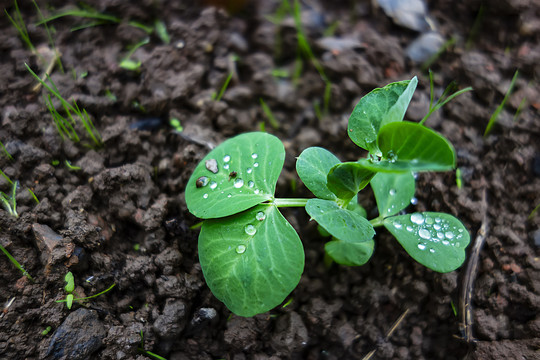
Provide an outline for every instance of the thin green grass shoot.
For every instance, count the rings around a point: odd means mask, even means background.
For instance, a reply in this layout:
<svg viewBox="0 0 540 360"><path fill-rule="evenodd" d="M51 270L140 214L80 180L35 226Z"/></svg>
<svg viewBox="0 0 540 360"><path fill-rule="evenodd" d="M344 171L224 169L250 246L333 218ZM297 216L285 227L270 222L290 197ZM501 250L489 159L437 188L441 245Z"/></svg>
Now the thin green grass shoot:
<svg viewBox="0 0 540 360"><path fill-rule="evenodd" d="M16 209L17 205L16 200L16 192L19 185L19 181L15 181L11 183L12 187L11 194L7 194L3 192L0 191L0 201L4 206L4 207L10 214L16 218L20 217L19 216Z"/></svg>
<svg viewBox="0 0 540 360"><path fill-rule="evenodd" d="M144 349L144 339L143 330L140 331L140 336L141 340L140 345L138 349L139 352L149 357L159 360L167 360L167 359L163 357L152 352L148 351Z"/></svg>
<svg viewBox="0 0 540 360"><path fill-rule="evenodd" d="M131 58L131 57L135 52L137 50L141 47L149 43L150 39L148 37L133 45L125 57L120 61L119 66L127 70L133 71L137 71L140 69L141 63L140 61L136 61L132 59Z"/></svg>
<svg viewBox="0 0 540 360"><path fill-rule="evenodd" d="M2 151L6 157L10 160L13 160L13 157L12 156L8 151L4 145L3 142L0 141L0 147L2 150Z"/></svg>
<svg viewBox="0 0 540 360"><path fill-rule="evenodd" d="M11 185L13 185L13 181L11 180L7 174L5 174L0 168L0 175Z"/></svg>
<svg viewBox="0 0 540 360"><path fill-rule="evenodd" d="M81 170L81 167L70 164L72 163L68 160L65 160L65 164L68 169L72 171L76 171Z"/></svg>
<svg viewBox="0 0 540 360"><path fill-rule="evenodd" d="M54 65L56 63L61 72L64 73L64 69L61 61L61 57L59 52L56 47L55 42L52 37L51 32L47 23L43 23L46 32L49 43L49 47L53 50L54 54L54 58L50 62L50 63L47 67L46 73L49 74L51 73ZM40 19L40 21L45 19L41 10L35 0L32 1Z"/></svg>
<svg viewBox="0 0 540 360"><path fill-rule="evenodd" d="M17 1L15 0L14 5L15 9L12 17L7 10L4 10L8 18L12 24L18 31L22 41L26 44L28 48L32 53L37 55L36 49L32 43L29 36L26 26L19 9Z"/></svg>
<svg viewBox="0 0 540 360"><path fill-rule="evenodd" d="M66 130L64 133L71 140L75 142L81 141L76 131L73 126L78 123L84 128L87 134L97 148L98 147L102 146L102 142L101 137L85 109L80 109L75 101L71 104L64 98L60 94L56 86L50 77L47 74L47 78L51 85L48 84L43 80L25 63L27 70L53 95L59 100L66 113L67 117L66 119L58 113L52 104L52 100L50 94L48 94L48 102L46 101L48 109L55 120L58 129ZM77 117L78 121L74 118L73 114ZM63 139L64 138L61 131L59 131ZM57 119L59 123L56 122Z"/></svg>
<svg viewBox="0 0 540 360"><path fill-rule="evenodd" d="M72 301L74 302L78 302L88 300L102 295L108 292L113 289L116 285L116 283L114 283L106 289L98 293L87 297L79 298L73 298ZM56 300L57 303L68 302L68 299L59 299L61 300Z"/></svg>
<svg viewBox="0 0 540 360"><path fill-rule="evenodd" d="M518 70L516 70L512 79L509 87L502 101L496 109L494 113L492 115L484 132L483 136L485 137L489 135L493 127L497 121L498 117L502 111L509 97L513 90L514 86L519 74Z"/></svg>
<svg viewBox="0 0 540 360"><path fill-rule="evenodd" d="M31 282L34 282L34 279L32 277L16 259L0 244L0 249L8 258L15 267L20 270L22 274L28 278Z"/></svg>
<svg viewBox="0 0 540 360"><path fill-rule="evenodd" d="M540 211L540 202L532 211L529 215L528 218L528 220L534 219L533 218L538 211L539 209Z"/></svg>
<svg viewBox="0 0 540 360"><path fill-rule="evenodd" d="M473 87L468 87L461 90L457 91L450 95L447 94L451 93L456 87L454 82L447 86L440 98L439 98L435 104L433 104L434 100L434 87L433 72L429 69L430 89L430 98L429 111L420 122L422 126L428 118L436 111L438 110L456 97L462 94L473 90Z"/></svg>
<svg viewBox="0 0 540 360"><path fill-rule="evenodd" d="M262 109L268 120L273 129L279 129L280 125L278 120L275 117L269 106L268 106L262 98L259 98Z"/></svg>
<svg viewBox="0 0 540 360"><path fill-rule="evenodd" d="M40 202L39 200L33 191L29 188L27 188L28 191L36 203L37 204L41 203Z"/></svg>
<svg viewBox="0 0 540 360"><path fill-rule="evenodd" d="M220 101L228 87L229 84L234 74L232 70L228 75L223 84L218 94L214 93L212 95L212 100L219 101Z"/></svg>

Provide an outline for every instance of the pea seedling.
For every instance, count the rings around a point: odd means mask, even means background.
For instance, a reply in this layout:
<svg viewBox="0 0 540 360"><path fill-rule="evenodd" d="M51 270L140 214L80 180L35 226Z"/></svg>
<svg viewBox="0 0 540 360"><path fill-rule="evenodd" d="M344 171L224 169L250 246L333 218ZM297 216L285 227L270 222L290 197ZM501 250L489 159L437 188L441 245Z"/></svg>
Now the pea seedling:
<svg viewBox="0 0 540 360"><path fill-rule="evenodd" d="M415 79L397 82L372 91L360 100L349 117L348 135L355 144L368 151L368 157L344 163L327 150L317 147L306 148L298 157L296 167L299 177L316 198L308 199L287 199L274 197L276 184L284 163L285 151L282 142L273 135L258 132L242 134L228 140L211 151L196 167L186 187L185 195L189 212L204 220L199 237L199 260L209 288L231 311L241 316L253 316L278 306L298 284L304 268L304 250L298 234L280 212L279 207L304 207L307 212L332 239L324 245L326 254L339 264L354 266L365 264L373 254L375 227L384 227L393 235L409 255L423 265L437 272L451 272L465 261L465 250L471 238L461 222L450 214L431 212L402 213L414 197L416 172L431 171L447 171L455 168L456 157L453 147L443 136L420 124L402 120L418 83ZM373 188L379 214L377 218L367 220L364 209L358 204L357 193L369 184Z"/></svg>
<svg viewBox="0 0 540 360"><path fill-rule="evenodd" d="M67 294L65 299L56 300L57 303L66 302L66 308L71 309L74 302L82 302L82 301L94 298L106 293L111 290L115 287L116 283L113 283L110 287L105 290L93 295L87 297L77 298L74 297L75 288L74 277L72 273L68 272L65 276L64 280L66 284L64 288Z"/></svg>

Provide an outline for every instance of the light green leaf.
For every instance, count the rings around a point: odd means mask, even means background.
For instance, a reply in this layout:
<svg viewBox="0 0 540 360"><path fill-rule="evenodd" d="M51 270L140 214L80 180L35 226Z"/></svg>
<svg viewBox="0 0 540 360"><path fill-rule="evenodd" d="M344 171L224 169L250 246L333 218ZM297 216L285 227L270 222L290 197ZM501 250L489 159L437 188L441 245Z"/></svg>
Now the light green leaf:
<svg viewBox="0 0 540 360"><path fill-rule="evenodd" d="M199 163L188 182L185 193L186 201L189 211L197 217L206 219L228 216L245 210L273 198L276 184L284 163L285 153L283 145L279 139L272 135L260 132L254 132L236 136L226 141L214 149Z"/></svg>
<svg viewBox="0 0 540 360"><path fill-rule="evenodd" d="M73 302L74 298L73 293L72 295L71 293L66 296L66 305L68 309L71 309L72 307Z"/></svg>
<svg viewBox="0 0 540 360"><path fill-rule="evenodd" d="M381 128L378 138L378 145L382 153L383 160L376 162L364 159L360 161L365 167L373 171L386 172L448 171L455 167L455 153L453 147L444 137L432 130L422 125L411 122L398 122L389 124Z"/></svg>
<svg viewBox="0 0 540 360"><path fill-rule="evenodd" d="M363 97L355 107L349 119L348 128L348 134L352 141L360 147L367 150L375 155L379 155L379 151L376 141L380 128L389 123L402 121L413 95L417 85L417 79L415 76L413 79L389 84L382 88L375 89Z"/></svg>
<svg viewBox="0 0 540 360"><path fill-rule="evenodd" d="M306 186L315 196L319 198L331 200L336 198L335 194L328 189L327 184L327 176L331 168L335 165L340 163L340 161L337 157L327 150L319 147L311 147L304 150L297 159L296 166L297 173L302 181Z"/></svg>
<svg viewBox="0 0 540 360"><path fill-rule="evenodd" d="M373 178L370 183L375 196L380 216L387 217L396 214L407 207L414 196L415 190L415 180L413 175L410 171L405 173L377 173Z"/></svg>
<svg viewBox="0 0 540 360"><path fill-rule="evenodd" d="M347 201L351 199L362 189L367 185L375 174L375 173L359 163L353 162L348 162L344 163L341 163L333 167L328 174L327 179L327 186L339 199L343 199Z"/></svg>
<svg viewBox="0 0 540 360"><path fill-rule="evenodd" d="M65 275L65 279L64 279L66 283L65 287L65 291L68 293L72 293L74 290L75 286L74 281L74 277L72 273L73 272L69 272Z"/></svg>
<svg viewBox="0 0 540 360"><path fill-rule="evenodd" d="M309 199L305 207L306 211L311 217L314 220L333 236L344 242L352 243L368 241L373 238L375 232L373 227L366 218L357 212L339 207L335 201L319 199Z"/></svg>
<svg viewBox="0 0 540 360"><path fill-rule="evenodd" d="M374 248L374 241L373 239L363 242L345 242L335 238L333 240L325 244L325 251L336 263L348 266L360 266L365 264L372 256Z"/></svg>
<svg viewBox="0 0 540 360"><path fill-rule="evenodd" d="M207 220L203 224L199 238L199 260L207 283L212 293L237 315L248 317L265 312L279 305L298 284L304 267L304 253L302 244L297 233L281 214L275 206L263 204L236 215L220 219Z"/></svg>
<svg viewBox="0 0 540 360"><path fill-rule="evenodd" d="M465 250L470 241L470 235L462 223L457 219L449 214L432 212L422 212L386 218L384 221L384 225L396 238L410 256L423 265L435 271L443 273L452 271L461 266L465 259Z"/></svg>

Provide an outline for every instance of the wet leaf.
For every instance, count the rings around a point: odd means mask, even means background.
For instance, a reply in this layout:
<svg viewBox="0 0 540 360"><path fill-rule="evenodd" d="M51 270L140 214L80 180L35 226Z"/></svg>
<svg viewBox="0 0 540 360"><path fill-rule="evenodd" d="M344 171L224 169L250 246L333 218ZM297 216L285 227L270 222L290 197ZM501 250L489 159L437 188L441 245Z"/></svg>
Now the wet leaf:
<svg viewBox="0 0 540 360"><path fill-rule="evenodd" d="M333 167L328 174L327 179L327 187L340 199L348 201L354 197L357 193L367 185L375 174L375 173L359 163L353 162L347 162L345 163L341 163Z"/></svg>
<svg viewBox="0 0 540 360"><path fill-rule="evenodd" d="M302 244L296 232L274 205L261 204L244 212L224 218L208 220L203 223L199 239L199 259L207 283L212 293L237 315L249 317L269 310L279 305L298 284L304 267L304 253Z"/></svg>
<svg viewBox="0 0 540 360"><path fill-rule="evenodd" d="M239 135L226 141L214 149L199 163L188 182L185 193L186 201L189 210L193 215L204 219L228 216L245 210L273 198L275 190L275 186L284 164L285 152L283 145L277 137L266 133L255 132Z"/></svg>
<svg viewBox="0 0 540 360"><path fill-rule="evenodd" d="M424 126L417 123L408 122L390 123L381 129L378 138L378 145L382 154L383 160L375 162L365 159L358 161L371 171L386 172L399 172L442 171L447 171L455 168L455 153L452 145L444 137L432 130Z"/></svg>
<svg viewBox="0 0 540 360"><path fill-rule="evenodd" d="M370 183L375 196L380 216L387 217L396 214L407 207L414 196L415 190L415 180L413 175L410 171L405 173L377 173L373 178Z"/></svg>
<svg viewBox="0 0 540 360"><path fill-rule="evenodd" d="M470 241L470 236L463 224L456 218L448 214L432 212L424 212L395 216L384 219L384 225L396 238L410 256L423 265L435 271L443 273L452 271L461 266L465 259L465 250Z"/></svg>
<svg viewBox="0 0 540 360"><path fill-rule="evenodd" d="M339 164L340 160L330 152L328 150L318 147L311 147L304 150L297 159L296 166L297 173L302 181L311 192L318 198L331 200L336 198L336 195L327 188L327 175L334 165Z"/></svg>
<svg viewBox="0 0 540 360"><path fill-rule="evenodd" d="M334 238L333 240L325 244L325 251L336 263L348 266L360 266L365 264L372 256L374 248L374 239L362 242L347 242Z"/></svg>
<svg viewBox="0 0 540 360"><path fill-rule="evenodd" d="M384 125L394 122L399 122L403 120L406 111L412 98L418 82L416 76L413 79L389 84L382 88L375 89L363 97L355 107L349 119L348 128L348 134L352 141L360 147L367 150L375 155L379 155L380 152L376 142L379 131Z"/></svg>

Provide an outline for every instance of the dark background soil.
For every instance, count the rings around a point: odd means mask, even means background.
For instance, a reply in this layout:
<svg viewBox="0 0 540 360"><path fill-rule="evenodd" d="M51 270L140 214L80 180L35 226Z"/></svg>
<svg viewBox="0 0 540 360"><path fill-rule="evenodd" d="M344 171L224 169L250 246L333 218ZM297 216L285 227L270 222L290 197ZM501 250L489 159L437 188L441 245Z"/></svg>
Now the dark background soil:
<svg viewBox="0 0 540 360"><path fill-rule="evenodd" d="M446 211L462 219L474 240L484 220L488 232L480 256L472 297L472 332L476 341L464 341L459 310L465 267L448 274L435 273L414 262L388 233L379 230L374 257L364 267L323 266L324 241L301 208L285 212L288 219L299 232L306 249L306 270L288 305L250 319L234 316L208 291L198 261L196 219L186 211L183 192L191 171L212 146L237 133L259 130L261 122L286 144L287 160L277 193L281 197L310 195L294 174L295 157L307 146L324 146L346 161L363 155L345 135L348 116L361 95L390 82L419 76L419 87L406 117L417 122L426 113L429 102L429 82L426 71L406 57L406 47L418 37L418 32L400 27L369 1L312 1L303 3L303 22L310 44L332 85L329 110L318 118L316 109L324 107L324 82L308 60L296 85L290 77L274 77L271 71L277 68L293 72L296 55L296 34L291 16L275 25L266 18L278 8L280 1L241 2L232 12L188 1L151 1L129 2L102 0L90 3L97 11L121 17L125 22L69 31L87 20L68 16L49 23L65 72L55 68L51 75L61 93L89 112L103 138L104 146L93 150L85 136L80 144L61 140L40 93L32 92L35 82L23 65L27 62L39 73L45 69L26 47L4 14L0 17L0 139L14 159L0 155L0 169L21 185L17 195L19 219L0 209L0 241L36 280L32 283L0 255L0 305L5 304L0 320L0 359L130 359L147 357L140 352L140 332L144 333L144 349L171 359L360 359L376 348L377 359L540 359L540 215L528 216L540 201L540 131L538 78L540 73L540 2L535 0L463 1L428 1L429 12L444 40L456 39L431 65L438 95L452 81L475 90L458 97L426 122L451 140L456 149L464 186L457 188L455 173L422 174L418 180L415 210ZM155 35L132 56L143 63L138 73L117 66L131 46L147 35L126 22L131 19L150 25L157 19L165 22L172 41L166 45ZM65 298L63 277L67 271L73 271L79 297L93 295L116 283L112 291L69 309L54 300ZM47 45L47 36L30 1L19 1L34 46ZM490 116L502 100L516 69L520 74L514 89L490 136L482 137ZM344 48L322 41L324 30L335 23L335 37L351 39ZM273 129L262 111L260 97L270 107L280 126ZM64 1L38 2L43 13L50 14L64 5ZM211 100L232 70L234 75L221 101ZM178 135L168 124L169 118L178 118L185 129ZM369 210L375 204L368 191L360 199ZM390 338L385 337L394 322L408 310ZM74 172L64 165L65 159L82 168ZM0 191L9 192L9 183L0 177ZM0 6L13 12L12 2L1 1ZM36 204L27 189L32 189L41 203ZM46 335L40 334L49 325L53 329Z"/></svg>

